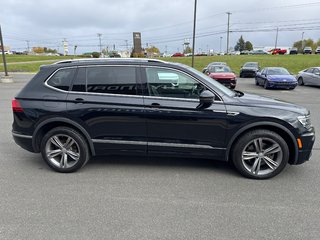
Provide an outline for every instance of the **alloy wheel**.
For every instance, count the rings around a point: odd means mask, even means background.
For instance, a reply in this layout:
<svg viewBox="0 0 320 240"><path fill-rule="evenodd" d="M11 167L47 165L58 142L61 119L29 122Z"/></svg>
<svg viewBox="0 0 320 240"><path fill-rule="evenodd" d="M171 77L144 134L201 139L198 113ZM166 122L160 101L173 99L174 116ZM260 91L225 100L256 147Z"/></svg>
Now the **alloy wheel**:
<svg viewBox="0 0 320 240"><path fill-rule="evenodd" d="M281 146L277 142L272 139L268 138L261 138L263 137L254 139L246 145L242 153L242 163L246 170L252 174L257 176L261 176L269 174L275 171L280 165L282 161L283 157L283 152Z"/></svg>
<svg viewBox="0 0 320 240"><path fill-rule="evenodd" d="M80 159L80 149L78 143L71 137L67 135L61 134L56 134L58 135L54 135L50 138L48 140L45 146L45 152L48 159L54 166L65 169L73 167Z"/></svg>

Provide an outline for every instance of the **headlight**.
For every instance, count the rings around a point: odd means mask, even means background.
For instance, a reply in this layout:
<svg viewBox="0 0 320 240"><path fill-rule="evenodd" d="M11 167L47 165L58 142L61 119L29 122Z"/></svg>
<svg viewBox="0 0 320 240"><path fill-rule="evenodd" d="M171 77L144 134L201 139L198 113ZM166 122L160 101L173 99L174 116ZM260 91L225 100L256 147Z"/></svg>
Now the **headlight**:
<svg viewBox="0 0 320 240"><path fill-rule="evenodd" d="M311 122L310 115L305 116L305 115L303 116L299 116L297 117L298 121L302 124L303 127L308 128L311 126Z"/></svg>

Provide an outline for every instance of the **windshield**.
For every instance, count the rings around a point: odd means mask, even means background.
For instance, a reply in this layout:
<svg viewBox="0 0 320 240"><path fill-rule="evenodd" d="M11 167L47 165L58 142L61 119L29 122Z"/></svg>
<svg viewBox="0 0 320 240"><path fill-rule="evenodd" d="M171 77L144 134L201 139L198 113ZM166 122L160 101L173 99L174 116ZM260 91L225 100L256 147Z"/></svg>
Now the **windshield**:
<svg viewBox="0 0 320 240"><path fill-rule="evenodd" d="M209 71L215 73L230 73L231 71L231 69L229 67L221 65L222 66L210 66Z"/></svg>
<svg viewBox="0 0 320 240"><path fill-rule="evenodd" d="M284 68L269 68L267 74L270 75L290 75L290 73Z"/></svg>
<svg viewBox="0 0 320 240"><path fill-rule="evenodd" d="M203 77L206 81L206 84L210 86L214 89L216 88L224 94L228 96L232 97L236 95L234 91L233 91L221 84L217 81L216 81L199 71L189 66L183 64L177 63L175 64L180 65L188 69L188 70L192 72L196 75L203 79Z"/></svg>
<svg viewBox="0 0 320 240"><path fill-rule="evenodd" d="M245 62L244 67L258 67L258 64L256 63L246 63Z"/></svg>
<svg viewBox="0 0 320 240"><path fill-rule="evenodd" d="M208 64L208 67L214 65L227 65L226 62L212 62Z"/></svg>

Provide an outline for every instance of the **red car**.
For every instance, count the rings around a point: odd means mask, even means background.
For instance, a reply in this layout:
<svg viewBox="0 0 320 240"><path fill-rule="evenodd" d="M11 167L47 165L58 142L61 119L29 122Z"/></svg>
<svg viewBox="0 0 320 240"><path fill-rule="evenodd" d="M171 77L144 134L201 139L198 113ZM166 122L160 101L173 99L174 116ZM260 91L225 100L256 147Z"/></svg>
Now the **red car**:
<svg viewBox="0 0 320 240"><path fill-rule="evenodd" d="M224 65L210 65L208 69L207 74L209 77L232 89L233 89L236 87L236 83L237 81L235 73L233 73L229 67Z"/></svg>
<svg viewBox="0 0 320 240"><path fill-rule="evenodd" d="M272 53L272 55L280 54L278 55L283 55L287 53L287 50L285 49L276 48L269 51L270 52Z"/></svg>
<svg viewBox="0 0 320 240"><path fill-rule="evenodd" d="M186 56L182 53L176 53L171 56L173 57L182 57Z"/></svg>

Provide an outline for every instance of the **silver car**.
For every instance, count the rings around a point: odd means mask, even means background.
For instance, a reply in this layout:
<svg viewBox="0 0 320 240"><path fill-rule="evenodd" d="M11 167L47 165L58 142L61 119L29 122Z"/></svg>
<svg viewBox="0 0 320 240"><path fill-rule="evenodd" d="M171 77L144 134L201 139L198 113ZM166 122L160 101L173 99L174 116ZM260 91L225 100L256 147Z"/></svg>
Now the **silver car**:
<svg viewBox="0 0 320 240"><path fill-rule="evenodd" d="M306 69L299 72L297 76L298 84L301 85L319 85L320 87L320 67L312 67L307 69Z"/></svg>

